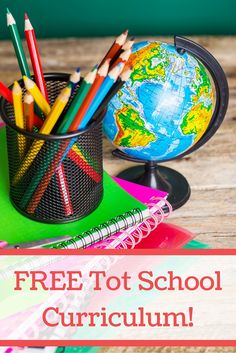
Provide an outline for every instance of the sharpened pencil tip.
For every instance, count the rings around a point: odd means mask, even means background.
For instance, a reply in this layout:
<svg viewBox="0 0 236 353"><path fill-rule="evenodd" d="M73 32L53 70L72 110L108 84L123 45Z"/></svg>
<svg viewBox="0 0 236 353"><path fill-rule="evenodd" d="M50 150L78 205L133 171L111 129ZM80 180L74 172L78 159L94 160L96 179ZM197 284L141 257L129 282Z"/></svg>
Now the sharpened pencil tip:
<svg viewBox="0 0 236 353"><path fill-rule="evenodd" d="M25 13L24 16L25 20L28 20L29 19L27 13Z"/></svg>
<svg viewBox="0 0 236 353"><path fill-rule="evenodd" d="M128 29L126 29L123 33L123 35L128 35Z"/></svg>
<svg viewBox="0 0 236 353"><path fill-rule="evenodd" d="M22 76L24 83L25 83L29 81L28 77L24 75Z"/></svg>
<svg viewBox="0 0 236 353"><path fill-rule="evenodd" d="M9 8L6 8L6 11L9 15L10 13L10 12Z"/></svg>

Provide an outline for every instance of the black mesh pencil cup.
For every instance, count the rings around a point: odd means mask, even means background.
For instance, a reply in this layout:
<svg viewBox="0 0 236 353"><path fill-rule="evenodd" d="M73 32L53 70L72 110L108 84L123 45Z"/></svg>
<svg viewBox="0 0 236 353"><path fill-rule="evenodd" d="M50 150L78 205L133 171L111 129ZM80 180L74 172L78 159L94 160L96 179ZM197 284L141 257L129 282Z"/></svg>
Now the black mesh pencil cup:
<svg viewBox="0 0 236 353"><path fill-rule="evenodd" d="M49 135L38 134L37 128L32 132L20 129L15 124L13 106L2 98L1 103L1 114L6 125L10 188L10 199L15 208L25 216L34 220L49 223L64 223L80 219L91 213L98 206L102 199L103 191L102 124L102 114L92 121L86 129L77 132L60 135L53 133ZM45 78L50 102L52 104L60 92L66 85L69 78L68 74L45 74ZM18 81L22 88L24 82ZM70 104L69 100L64 112Z"/></svg>

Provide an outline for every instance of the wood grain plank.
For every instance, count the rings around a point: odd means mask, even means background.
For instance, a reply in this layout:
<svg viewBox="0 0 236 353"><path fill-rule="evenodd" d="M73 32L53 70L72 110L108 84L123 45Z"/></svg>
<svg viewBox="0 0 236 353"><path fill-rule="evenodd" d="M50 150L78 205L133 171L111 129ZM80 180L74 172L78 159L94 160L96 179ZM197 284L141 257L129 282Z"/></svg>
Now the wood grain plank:
<svg viewBox="0 0 236 353"><path fill-rule="evenodd" d="M182 159L165 163L166 166L176 169L184 175L191 185L192 193L190 201L183 207L173 213L169 221L187 228L197 235L197 239L209 243L215 247L236 247L236 133L236 62L235 58L236 46L236 37L232 36L226 37L218 37L204 36L202 37L192 37L192 39L207 48L219 61L226 72L230 89L230 98L228 111L224 122L216 134L205 146L194 153ZM48 72L53 71L70 72L79 65L84 73L100 60L114 39L109 38L77 39L73 38L64 40L62 39L40 40L39 44L44 70ZM20 76L11 43L3 40L0 44L0 79L8 84ZM111 154L113 146L104 138L104 165L106 170L112 174L116 174L122 170L135 164L114 158ZM144 38L140 37L136 40L148 39L152 40L157 39L166 42L174 42L172 37Z"/></svg>

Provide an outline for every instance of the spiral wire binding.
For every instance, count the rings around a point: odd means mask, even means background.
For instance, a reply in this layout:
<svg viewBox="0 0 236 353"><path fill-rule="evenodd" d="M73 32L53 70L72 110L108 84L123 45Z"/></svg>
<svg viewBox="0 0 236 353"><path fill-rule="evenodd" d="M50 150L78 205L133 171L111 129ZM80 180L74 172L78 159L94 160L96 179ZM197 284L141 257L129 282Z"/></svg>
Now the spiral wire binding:
<svg viewBox="0 0 236 353"><path fill-rule="evenodd" d="M130 211L128 211L121 215L115 217L101 224L96 227L90 229L90 230L79 235L77 235L68 240L58 243L52 246L52 248L77 249L82 248L86 248L94 244L99 241L102 241L108 237L109 237L114 233L119 233L122 229L126 229L132 227L138 223L143 222L144 219L142 211L140 208L135 208ZM121 226L119 222L122 222ZM97 237L94 235L97 234Z"/></svg>
<svg viewBox="0 0 236 353"><path fill-rule="evenodd" d="M152 202L145 204L149 207L151 215L150 217L137 225L125 230L121 234L117 236L116 234L111 236L99 244L95 244L93 248L120 249L133 249L136 245L140 243L142 239L147 237L154 230L155 230L160 223L171 214L172 210L171 204L165 199L158 197L152 197L150 201L157 201L159 200L158 204Z"/></svg>

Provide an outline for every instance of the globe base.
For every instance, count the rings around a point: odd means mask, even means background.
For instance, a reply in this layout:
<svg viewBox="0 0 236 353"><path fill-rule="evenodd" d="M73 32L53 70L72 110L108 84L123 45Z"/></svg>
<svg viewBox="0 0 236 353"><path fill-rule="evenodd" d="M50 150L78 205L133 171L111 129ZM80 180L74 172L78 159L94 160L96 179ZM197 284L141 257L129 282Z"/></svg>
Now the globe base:
<svg viewBox="0 0 236 353"><path fill-rule="evenodd" d="M146 164L143 166L137 166L129 168L123 171L116 176L119 178L136 183L142 185L157 189L168 192L169 195L167 199L170 203L174 209L178 209L186 203L190 197L191 191L190 187L185 177L181 174L175 170L164 166L160 166L154 161L142 161ZM112 152L115 156L120 157L125 160L124 153L120 154L117 150ZM132 160L135 161L134 157ZM130 160L132 158L127 158ZM136 160L139 162L141 160Z"/></svg>

